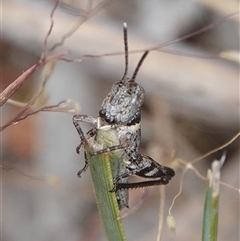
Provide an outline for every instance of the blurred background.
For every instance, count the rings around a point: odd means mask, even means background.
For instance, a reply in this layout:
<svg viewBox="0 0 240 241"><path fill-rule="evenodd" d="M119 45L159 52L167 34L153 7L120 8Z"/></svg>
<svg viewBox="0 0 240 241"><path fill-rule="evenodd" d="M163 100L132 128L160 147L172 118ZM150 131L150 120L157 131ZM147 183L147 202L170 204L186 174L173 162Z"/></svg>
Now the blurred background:
<svg viewBox="0 0 240 241"><path fill-rule="evenodd" d="M239 51L239 13L211 30L174 44L169 44L158 51L152 51L144 62L137 76L137 82L143 86L146 92L146 97L142 112L142 139L140 152L148 155L160 163L171 166L175 169L176 175L170 184L166 186L165 217L173 199L179 189L182 170L177 163L176 158L189 162L207 152L227 142L239 132L239 64L230 60L217 58L218 54L223 51ZM1 134L1 183L2 241L25 241L29 240L42 241L77 241L81 240L96 241L106 240L95 202L89 170L79 180L75 174L84 166L83 150L78 156L75 150L80 141L72 122L72 115L68 113L41 112L6 128ZM54 105L63 100L71 99L80 104L82 114L97 116L102 101L109 91L113 82L122 78L124 66L122 22L127 22L129 50L144 50L195 31L202 27L218 21L226 16L239 10L239 1L205 0L177 0L117 1L103 1L95 15L90 18L59 47L55 50L54 54L70 50L72 59L79 58L83 55L97 55L117 52L121 54L98 58L87 58L77 63L58 61L47 84L41 100L44 105ZM1 91L5 88L27 69L38 61L42 51L44 39L50 27L50 17L55 1L8 0L2 2L2 39L1 48L2 70ZM182 193L176 201L172 213L177 223L175 235L163 224L162 240L200 240L201 236L205 189L205 181L201 180L193 171L189 170L184 178ZM133 214L123 220L127 235L127 240L156 240L160 197L159 187L152 187L142 206ZM239 241L239 193L235 190L221 185L219 232L219 241ZM81 18L82 10L88 8L90 1L66 1L61 1L55 13L53 30L49 38L47 48L58 42ZM227 158L222 170L221 180L239 189L239 139L226 148ZM30 100L43 80L41 67L11 98L24 104ZM21 108L6 102L1 109L1 127L18 114ZM198 170L204 177L213 160L221 158L222 150L195 164ZM130 78L142 54L129 54L129 76ZM141 199L142 190L132 190L130 194L130 209ZM82 126L85 132L92 127L83 122ZM92 1L92 8L102 1Z"/></svg>

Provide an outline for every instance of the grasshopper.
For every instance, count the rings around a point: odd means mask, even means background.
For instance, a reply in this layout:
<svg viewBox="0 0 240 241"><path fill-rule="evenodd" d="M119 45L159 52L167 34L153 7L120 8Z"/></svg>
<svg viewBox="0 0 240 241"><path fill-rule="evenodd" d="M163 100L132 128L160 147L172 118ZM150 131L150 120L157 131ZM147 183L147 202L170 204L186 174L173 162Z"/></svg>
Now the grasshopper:
<svg viewBox="0 0 240 241"><path fill-rule="evenodd" d="M132 78L127 78L128 66L128 55L127 26L125 22L123 25L125 56L125 70L122 79L114 83L110 91L103 101L97 118L85 115L73 115L73 123L80 137L80 144L77 148L77 153L79 153L81 147L88 144L92 150L91 155L99 155L104 153L108 153L110 157L111 167L113 179L113 188L109 192L115 192L118 204L120 210L128 206L128 189L138 188L142 187L167 184L175 174L173 169L161 165L148 156L138 153L138 149L141 141L141 108L143 104L145 95L144 88L135 82L136 77L141 66L148 53L148 50L143 54L133 74ZM89 131L85 136L80 126L80 122L85 122L92 123L95 127ZM133 183L129 183L128 178L135 175L145 178L152 180ZM88 167L88 162L85 151L85 166L76 174L80 177L82 172L86 171Z"/></svg>

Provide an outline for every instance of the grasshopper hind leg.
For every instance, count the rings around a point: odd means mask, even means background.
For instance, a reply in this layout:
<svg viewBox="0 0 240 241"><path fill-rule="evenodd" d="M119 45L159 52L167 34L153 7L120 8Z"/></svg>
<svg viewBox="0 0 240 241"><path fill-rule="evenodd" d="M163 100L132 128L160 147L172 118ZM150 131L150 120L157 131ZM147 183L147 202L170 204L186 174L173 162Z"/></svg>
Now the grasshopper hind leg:
<svg viewBox="0 0 240 241"><path fill-rule="evenodd" d="M131 164L127 165L127 171L116 178L114 184L114 188L110 191L115 191L125 189L129 189L140 188L149 186L164 185L168 184L168 183L175 174L174 170L172 168L161 165L148 156L140 154L137 154L136 157L137 157ZM140 177L149 179L151 180L141 182L131 183L122 183L121 180L129 177L135 175L136 175Z"/></svg>

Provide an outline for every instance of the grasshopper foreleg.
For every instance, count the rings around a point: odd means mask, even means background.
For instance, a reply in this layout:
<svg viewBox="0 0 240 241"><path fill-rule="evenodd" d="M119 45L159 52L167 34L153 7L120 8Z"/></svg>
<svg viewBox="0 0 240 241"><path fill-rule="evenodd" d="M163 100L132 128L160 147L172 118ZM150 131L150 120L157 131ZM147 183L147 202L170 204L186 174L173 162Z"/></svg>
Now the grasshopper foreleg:
<svg viewBox="0 0 240 241"><path fill-rule="evenodd" d="M80 151L80 149L84 144L85 146L86 140L86 139L83 132L81 127L79 123L81 122L85 122L89 123L96 124L97 120L97 119L91 116L83 115L74 115L72 121L73 119L73 123L79 135L80 139L80 144L77 146L76 151L79 155Z"/></svg>
<svg viewBox="0 0 240 241"><path fill-rule="evenodd" d="M77 146L76 151L79 155L80 152L80 148L86 144L86 138L91 137L95 135L97 131L96 128L94 128L87 132L86 136L85 138L84 134L81 127L79 123L82 122L86 122L94 124L97 122L97 119L91 116L83 115L74 115L73 118L73 123L79 135L80 139L80 144ZM84 166L77 174L78 177L81 177L82 172L84 172L87 170L88 166L88 161L87 157L86 152L84 152L85 160L85 164Z"/></svg>

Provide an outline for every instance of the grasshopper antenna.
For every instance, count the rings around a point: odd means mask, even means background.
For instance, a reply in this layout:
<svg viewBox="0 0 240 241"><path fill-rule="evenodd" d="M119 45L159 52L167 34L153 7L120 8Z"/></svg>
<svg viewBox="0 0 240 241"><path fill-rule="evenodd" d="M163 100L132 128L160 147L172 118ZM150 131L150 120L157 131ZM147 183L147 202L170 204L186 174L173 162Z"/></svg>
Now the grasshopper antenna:
<svg viewBox="0 0 240 241"><path fill-rule="evenodd" d="M124 74L122 78L122 80L126 80L125 79L127 75L128 69L128 46L127 31L127 24L125 21L123 24L124 43L125 57L125 69Z"/></svg>
<svg viewBox="0 0 240 241"><path fill-rule="evenodd" d="M148 55L149 51L148 51L144 52L144 53L139 62L135 70L131 79L131 81L135 81L135 79L142 64L147 55Z"/></svg>

